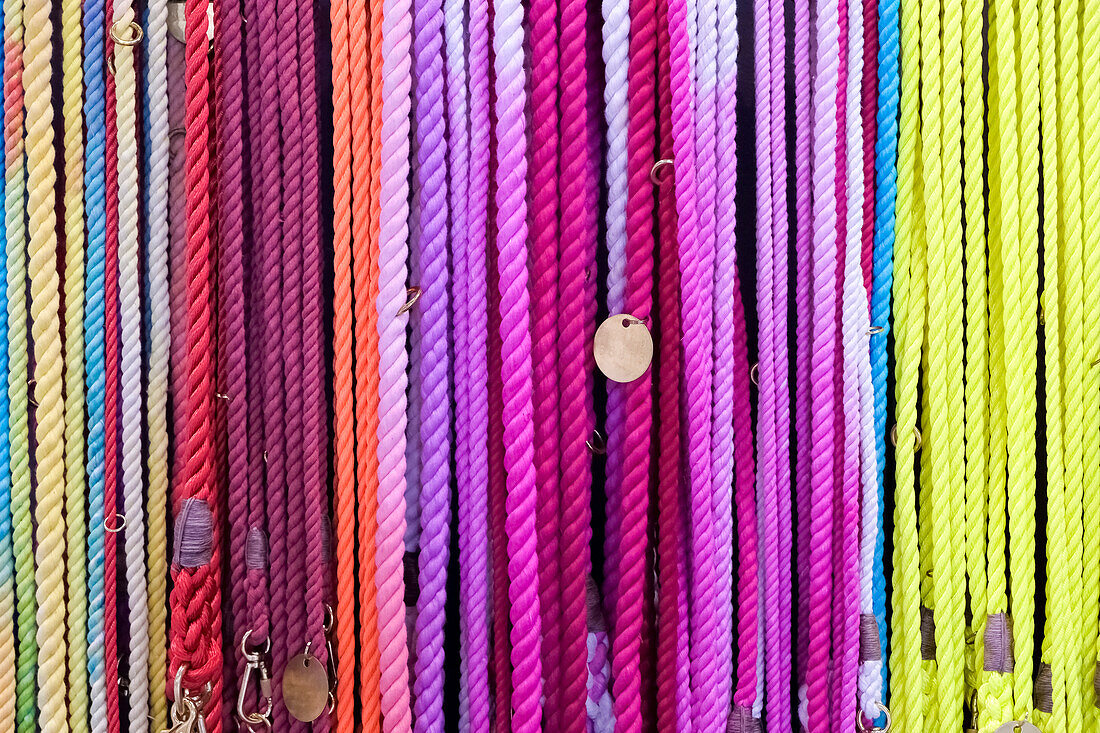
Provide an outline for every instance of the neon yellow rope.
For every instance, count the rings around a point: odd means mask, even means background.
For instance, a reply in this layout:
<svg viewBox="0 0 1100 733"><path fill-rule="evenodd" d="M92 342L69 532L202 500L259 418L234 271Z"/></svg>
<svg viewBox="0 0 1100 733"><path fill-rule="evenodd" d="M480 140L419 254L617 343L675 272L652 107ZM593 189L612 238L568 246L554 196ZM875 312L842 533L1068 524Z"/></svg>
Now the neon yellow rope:
<svg viewBox="0 0 1100 733"><path fill-rule="evenodd" d="M1062 0L1058 5L1058 160L1061 200L1058 237L1061 243L1060 271L1062 322L1064 448L1065 452L1066 548L1067 559L1062 618L1065 625L1063 660L1066 692L1066 730L1070 733L1081 733L1087 704L1083 695L1085 687L1081 631L1083 526L1082 517L1084 466L1082 459L1084 440L1084 371L1086 364L1083 337L1084 293L1082 275L1082 237L1080 120L1079 23L1080 3L1076 0Z"/></svg>
<svg viewBox="0 0 1100 733"><path fill-rule="evenodd" d="M920 641L921 566L917 526L912 432L917 422L917 394L923 333L923 281L912 274L910 269L923 269L921 216L919 212L920 150L919 146L920 42L919 0L901 0L901 83L893 301L893 327L895 335L897 440L895 450L896 457L892 602L891 711L899 730L923 731L924 674L921 662Z"/></svg>
<svg viewBox="0 0 1100 733"><path fill-rule="evenodd" d="M1100 356L1100 302L1094 295L1085 297L1083 315L1085 356L1083 437L1084 486L1083 515L1084 538L1082 588L1082 642L1084 646L1084 699L1096 703L1092 687L1096 661L1100 653L1098 619L1100 612L1100 488L1100 418L1100 364L1095 363ZM1083 213L1084 217L1083 280L1092 290L1100 277L1100 86L1094 82L1100 78L1100 1L1084 0L1083 25L1081 34L1082 64L1079 79L1089 81L1082 86L1081 108L1082 112L1081 143L1083 158ZM1086 730L1096 730L1100 722L1095 704L1085 704Z"/></svg>

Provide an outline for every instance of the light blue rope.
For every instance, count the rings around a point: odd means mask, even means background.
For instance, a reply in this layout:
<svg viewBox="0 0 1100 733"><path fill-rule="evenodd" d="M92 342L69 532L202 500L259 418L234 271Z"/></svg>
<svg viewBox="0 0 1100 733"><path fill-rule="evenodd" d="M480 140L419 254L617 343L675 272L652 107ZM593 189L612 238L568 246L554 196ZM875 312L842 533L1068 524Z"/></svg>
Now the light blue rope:
<svg viewBox="0 0 1100 733"><path fill-rule="evenodd" d="M879 0L878 100L875 154L875 206L873 288L871 307L872 325L883 330L871 336L870 343L873 387L875 396L875 425L878 457L877 480L879 511L879 529L874 556L873 581L873 606L882 647L883 698L887 697L888 669L887 658L888 636L885 616L886 588L883 560L885 534L883 513L884 499L885 436L887 412L887 383L888 363L887 350L890 322L890 298L893 276L893 259L896 188L900 82L899 62L900 0Z"/></svg>
<svg viewBox="0 0 1100 733"><path fill-rule="evenodd" d="M85 211L87 231L85 298L85 372L88 430L87 452L88 532L88 671L92 686L90 708L93 733L106 732L106 678L104 614L105 592L104 560L105 552L104 502L105 422L105 302L104 298L106 237L105 188L105 163L104 0L86 0L84 7L84 49L83 72L85 85L84 114L87 128L85 150Z"/></svg>

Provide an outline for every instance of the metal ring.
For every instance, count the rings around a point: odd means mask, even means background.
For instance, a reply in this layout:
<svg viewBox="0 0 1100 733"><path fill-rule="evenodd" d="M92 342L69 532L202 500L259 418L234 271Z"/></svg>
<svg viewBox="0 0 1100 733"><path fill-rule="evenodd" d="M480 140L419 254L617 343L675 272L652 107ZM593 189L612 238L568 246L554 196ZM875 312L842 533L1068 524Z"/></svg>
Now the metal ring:
<svg viewBox="0 0 1100 733"><path fill-rule="evenodd" d="M404 305L398 310L398 315L408 313L421 297L422 291L420 287L409 287L407 291L408 298Z"/></svg>
<svg viewBox="0 0 1100 733"><path fill-rule="evenodd" d="M323 625L323 629L326 634L330 633L334 625L335 620L335 616L333 608L330 604L326 603L324 605L325 613L325 617Z"/></svg>
<svg viewBox="0 0 1100 733"><path fill-rule="evenodd" d="M242 654L246 659L255 656L265 656L271 651L271 641L270 636L266 638L262 645L257 647L253 650L249 650L248 644L253 631L252 629L247 629L243 635L240 646Z"/></svg>
<svg viewBox="0 0 1100 733"><path fill-rule="evenodd" d="M920 430L915 427L913 428L915 439L914 453L920 451L922 446L922 436ZM898 434L898 427L896 423L891 430L891 441L894 446L897 446Z"/></svg>
<svg viewBox="0 0 1100 733"><path fill-rule="evenodd" d="M126 518L124 515L116 513L114 516L116 521L116 526L112 528L108 523L108 519L104 517L103 525L106 532L114 534L123 531L127 525Z"/></svg>
<svg viewBox="0 0 1100 733"><path fill-rule="evenodd" d="M674 165L674 161L671 159L660 159L652 166L650 173L650 180L655 185L661 185L669 179L660 177L660 171L665 167Z"/></svg>
<svg viewBox="0 0 1100 733"><path fill-rule="evenodd" d="M130 47L134 47L141 43L144 36L143 28L135 21L131 20L127 24L120 27L119 22L112 24L110 32L111 38L119 45ZM131 31L131 35L127 38L122 36L121 29L127 28Z"/></svg>
<svg viewBox="0 0 1100 733"><path fill-rule="evenodd" d="M595 455L602 455L606 453L606 439L599 430L593 430L592 438L586 441L586 445L589 451Z"/></svg>
<svg viewBox="0 0 1100 733"><path fill-rule="evenodd" d="M880 727L872 725L871 729L866 727L863 721L863 715L861 710L857 710L856 721L857 729L862 733L870 733L874 732L883 733L890 730L892 725L892 720L890 711L882 702L876 702L875 705L885 716L884 726Z"/></svg>
<svg viewBox="0 0 1100 733"><path fill-rule="evenodd" d="M873 326L868 329L867 333L870 335L877 335L883 333L885 330L885 328L881 326Z"/></svg>
<svg viewBox="0 0 1100 733"><path fill-rule="evenodd" d="M750 380L754 385L759 386L759 362L754 363L750 369Z"/></svg>

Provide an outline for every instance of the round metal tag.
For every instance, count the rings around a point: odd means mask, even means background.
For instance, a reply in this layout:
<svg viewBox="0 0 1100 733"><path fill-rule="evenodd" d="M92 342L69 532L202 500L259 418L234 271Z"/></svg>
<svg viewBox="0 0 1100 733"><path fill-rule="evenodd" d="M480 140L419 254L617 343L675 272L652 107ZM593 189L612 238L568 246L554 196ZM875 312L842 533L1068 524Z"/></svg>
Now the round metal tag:
<svg viewBox="0 0 1100 733"><path fill-rule="evenodd" d="M304 652L290 659L284 671L282 684L283 700L288 711L293 718L302 722L310 722L319 717L327 705L329 692L328 677L324 666L316 657Z"/></svg>
<svg viewBox="0 0 1100 733"><path fill-rule="evenodd" d="M651 334L645 322L628 314L617 314L610 317L601 324L595 334L593 349L596 364L602 373L610 380L621 383L633 382L644 374L652 362L654 345Z"/></svg>
<svg viewBox="0 0 1100 733"><path fill-rule="evenodd" d="M1013 721L1004 724L997 728L995 733L1041 733L1040 729L1032 723L1025 721Z"/></svg>

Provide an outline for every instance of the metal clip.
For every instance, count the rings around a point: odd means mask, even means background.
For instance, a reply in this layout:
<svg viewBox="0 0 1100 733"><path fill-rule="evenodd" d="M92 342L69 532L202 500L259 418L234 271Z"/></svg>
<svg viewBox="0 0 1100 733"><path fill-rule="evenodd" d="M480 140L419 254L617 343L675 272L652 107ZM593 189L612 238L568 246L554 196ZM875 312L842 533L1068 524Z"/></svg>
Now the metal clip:
<svg viewBox="0 0 1100 733"><path fill-rule="evenodd" d="M244 635L241 644L241 652L246 664L237 699L236 714L242 729L253 732L259 730L270 731L273 702L270 677L264 659L265 655L270 649L270 638L262 650L250 651L248 647L248 641L252 633L249 629ZM260 699L267 703L263 712L245 712L247 694L251 676L255 671L259 679Z"/></svg>
<svg viewBox="0 0 1100 733"><path fill-rule="evenodd" d="M196 696L183 688L183 680L188 666L184 664L179 667L175 678L174 689L174 699L171 709L171 716L172 726L161 733L206 733L205 721L202 712L205 703L202 697Z"/></svg>
<svg viewBox="0 0 1100 733"><path fill-rule="evenodd" d="M335 710L336 704L335 694L337 682L337 672L334 648L331 639L331 633L333 629L335 620L334 612L331 606L325 603L325 617L324 628L326 644L327 660L327 667L329 683L328 702L328 711L331 715Z"/></svg>

